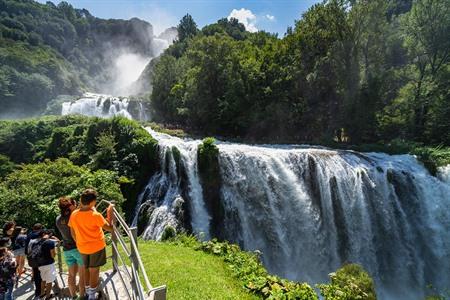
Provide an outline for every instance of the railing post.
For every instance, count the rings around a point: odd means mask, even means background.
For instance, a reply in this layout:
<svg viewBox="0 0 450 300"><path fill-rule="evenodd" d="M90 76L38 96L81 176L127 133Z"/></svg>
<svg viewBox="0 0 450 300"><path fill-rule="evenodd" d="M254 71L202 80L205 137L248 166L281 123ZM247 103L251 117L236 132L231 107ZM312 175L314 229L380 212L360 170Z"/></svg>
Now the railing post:
<svg viewBox="0 0 450 300"><path fill-rule="evenodd" d="M135 268L136 272L139 273L139 264L137 256L138 256L138 252L137 254L138 249L134 249L133 245L130 241L131 255L132 263ZM137 248L138 241L137 240L137 227L132 227L130 228L131 234L131 239L132 237L134 241Z"/></svg>
<svg viewBox="0 0 450 300"><path fill-rule="evenodd" d="M139 272L138 249L135 249L135 247L133 247L133 243L130 240L131 258L132 268L137 272L132 272L132 276L133 276L132 280L132 284L134 288L134 292L138 295L140 294L138 292L139 288L139 279L134 276L138 276ZM137 227L133 227L131 228L130 229L131 237L129 237L133 239L135 245L137 246Z"/></svg>
<svg viewBox="0 0 450 300"><path fill-rule="evenodd" d="M62 252L60 244L59 246L58 244L57 251L58 249L57 254L58 266L60 276L63 272L63 268L62 257Z"/></svg>
<svg viewBox="0 0 450 300"><path fill-rule="evenodd" d="M113 263L113 273L115 273L119 270L117 270L118 260L118 254L116 251L117 245L117 237L115 232L113 229L113 232L111 234L112 242L116 247L112 247L112 256L111 256Z"/></svg>
<svg viewBox="0 0 450 300"><path fill-rule="evenodd" d="M117 245L117 241L115 219L115 208L112 213L112 220L110 220L112 224L109 225L113 226L113 229L111 235L112 243L117 247L112 247L112 253L113 269L113 273L115 273L119 270L117 269L118 263L118 254L116 251L116 249L118 249Z"/></svg>

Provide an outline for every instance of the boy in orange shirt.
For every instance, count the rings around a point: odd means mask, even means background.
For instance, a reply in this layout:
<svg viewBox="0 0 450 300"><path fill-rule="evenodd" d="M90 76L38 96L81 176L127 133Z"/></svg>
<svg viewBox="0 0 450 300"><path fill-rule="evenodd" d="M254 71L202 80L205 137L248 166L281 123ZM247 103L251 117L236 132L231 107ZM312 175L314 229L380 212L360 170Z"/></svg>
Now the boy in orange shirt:
<svg viewBox="0 0 450 300"><path fill-rule="evenodd" d="M107 208L107 220L95 208L97 197L96 191L92 189L86 189L81 196L81 207L73 211L70 217L68 225L70 227L71 233L76 243L78 249L82 257L84 265L86 269L85 282L90 285L86 287L86 291L89 300L94 300L97 296L97 290L99 279L99 273L100 267L106 264L106 245L103 230L112 231L113 229L111 221L113 204Z"/></svg>

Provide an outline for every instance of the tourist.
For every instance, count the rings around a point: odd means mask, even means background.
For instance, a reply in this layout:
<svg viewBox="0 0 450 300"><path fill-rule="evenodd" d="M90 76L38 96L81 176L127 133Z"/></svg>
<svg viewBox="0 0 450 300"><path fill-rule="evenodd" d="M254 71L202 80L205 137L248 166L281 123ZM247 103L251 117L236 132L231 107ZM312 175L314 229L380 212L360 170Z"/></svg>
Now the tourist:
<svg viewBox="0 0 450 300"><path fill-rule="evenodd" d="M16 260L17 266L17 276L16 287L18 286L19 280L21 276L25 271L25 249L27 236L26 234L27 230L24 228L22 228L21 231L17 237L16 237L13 248L13 252Z"/></svg>
<svg viewBox="0 0 450 300"><path fill-rule="evenodd" d="M33 262L28 259L28 263L29 265L32 269L32 273L35 289L35 298L39 298L41 294L41 276L39 271L38 264L34 265ZM43 229L43 228L42 224L38 223L36 223L32 228L32 232L29 233L26 240L25 249L25 254L29 257L30 253L29 252L29 245L32 240L38 239L40 234Z"/></svg>
<svg viewBox="0 0 450 300"><path fill-rule="evenodd" d="M81 207L72 212L68 225L71 229L72 236L76 242L78 249L82 256L84 265L87 269L85 281L87 285L86 290L89 300L94 300L97 296L97 291L99 280L99 273L100 267L106 264L106 245L103 230L112 231L111 220L111 216L113 205L110 205L107 210L107 221L95 208L97 197L96 191L92 189L86 189L81 196Z"/></svg>
<svg viewBox="0 0 450 300"><path fill-rule="evenodd" d="M0 240L0 300L13 300L14 298L13 294L14 284L17 276L16 271L17 265L13 254L8 248L10 245L10 239L6 237L2 237Z"/></svg>
<svg viewBox="0 0 450 300"><path fill-rule="evenodd" d="M51 293L53 283L56 279L56 269L54 257L56 256L56 247L58 239L54 237L52 232L48 230L42 230L40 233L38 238L30 241L28 248L28 258L33 267L37 266L39 270L42 281L41 282L41 290L40 299L44 299L47 300L52 298L53 296Z"/></svg>
<svg viewBox="0 0 450 300"><path fill-rule="evenodd" d="M59 208L61 213L56 220L56 225L61 235L62 239L63 253L65 261L68 267L68 284L70 296L75 299L77 294L76 283L77 272L79 275L79 290L81 295L85 295L85 285L84 278L85 269L83 265L83 260L78 250L75 242L71 234L70 228L68 226L69 220L72 213L76 208L76 201L68 197L61 197L59 200Z"/></svg>
<svg viewBox="0 0 450 300"><path fill-rule="evenodd" d="M22 234L23 228L15 225L17 224L13 221L9 221L4 225L3 230L3 236L10 239L9 248L13 252L17 266L17 271L19 276L15 278L17 278L16 285L18 284L19 277L23 271L24 266L25 262L25 244L26 236Z"/></svg>

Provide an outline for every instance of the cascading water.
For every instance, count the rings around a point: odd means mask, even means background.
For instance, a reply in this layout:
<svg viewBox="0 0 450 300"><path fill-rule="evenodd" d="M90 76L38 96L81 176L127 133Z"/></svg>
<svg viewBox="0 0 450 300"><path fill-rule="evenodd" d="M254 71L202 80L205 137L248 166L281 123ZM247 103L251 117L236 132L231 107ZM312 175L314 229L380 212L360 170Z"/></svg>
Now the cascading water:
<svg viewBox="0 0 450 300"><path fill-rule="evenodd" d="M430 283L441 288L448 287L450 280L450 187L429 174L412 156L390 156L383 154L364 154L316 149L286 149L229 145L220 145L219 159L222 175L222 199L225 210L226 239L237 241L246 249L262 249L264 262L270 271L292 279L314 282L325 281L327 274L346 262L361 263L375 278L380 288L381 298L404 299L420 299L425 286Z"/></svg>
<svg viewBox="0 0 450 300"><path fill-rule="evenodd" d="M438 177L443 181L449 184L450 186L450 165L446 165L448 166L440 167L438 170Z"/></svg>
<svg viewBox="0 0 450 300"><path fill-rule="evenodd" d="M133 120L133 113L134 115L134 119L145 121L149 119L142 103L138 102L132 103L128 98L122 97L114 97L109 95L90 93L85 93L82 97L75 101L69 102L63 102L61 115L76 114L80 114L89 116L104 117L106 118L116 116L122 116Z"/></svg>
<svg viewBox="0 0 450 300"><path fill-rule="evenodd" d="M362 153L296 146L251 146L239 144L220 143L219 148L219 161L221 181L220 194L223 211L223 238L238 243L245 249L263 251L262 259L269 271L291 279L315 283L328 281L327 275L348 261L362 264L375 279L379 299L423 299L427 284L439 289L449 288L450 278L450 184L431 176L413 156L405 155L390 156L378 153ZM139 208L150 201L149 220L144 237L149 238L160 238L165 225L179 226L179 211L180 201L187 201L192 208L191 226L194 232L208 232L208 226L212 221L205 206L196 161L198 141L185 141L151 131L160 144L161 172L153 176L140 198ZM180 168L185 168L186 182L180 177ZM180 150L179 163L174 153L173 146ZM183 189L187 190L188 197L182 197Z"/></svg>
<svg viewBox="0 0 450 300"><path fill-rule="evenodd" d="M131 114L127 111L129 102L128 98L119 98L107 95L90 93L85 93L83 97L73 102L66 102L62 104L62 115L73 114L80 114L89 116L106 117L119 116L123 116L132 119Z"/></svg>
<svg viewBox="0 0 450 300"><path fill-rule="evenodd" d="M147 128L151 135L158 140L159 148L159 156L161 167L161 171L153 175L144 191L140 195L137 203L137 207L133 223L136 226L138 222L139 212L143 208L142 205L146 205L150 207L144 207L148 218L148 226L143 234L143 238L159 239L167 225L175 228L179 228L184 225L180 223L180 213L186 200L188 200L191 219L191 226L194 232L202 235L206 239L210 238L209 231L209 225L210 219L203 200L203 193L198 174L197 149L200 141L196 140L186 141L166 134L155 132L151 128Z"/></svg>

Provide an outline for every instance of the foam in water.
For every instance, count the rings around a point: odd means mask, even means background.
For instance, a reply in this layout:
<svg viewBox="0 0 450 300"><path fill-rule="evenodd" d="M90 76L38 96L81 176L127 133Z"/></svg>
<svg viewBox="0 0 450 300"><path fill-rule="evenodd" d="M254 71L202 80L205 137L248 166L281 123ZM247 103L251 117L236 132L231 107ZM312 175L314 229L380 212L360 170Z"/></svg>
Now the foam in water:
<svg viewBox="0 0 450 300"><path fill-rule="evenodd" d="M220 192L224 215L224 238L240 244L245 249L262 251L264 264L272 272L291 279L315 283L328 281L327 275L347 262L360 263L374 277L379 299L423 299L428 283L439 289L448 288L450 278L450 186L430 175L413 156L405 155L391 156L379 153L362 153L294 146L251 146L239 144L221 143L219 147L219 160L222 184ZM177 222L177 207L182 199L194 207L191 224L194 232L206 232L211 221L205 208L196 164L196 149L199 141L185 141L150 131L160 143L160 158L163 165L161 172L153 176L140 200L140 206L150 201L153 208L145 234L146 238L159 238L165 225ZM187 182L183 184L176 167L177 163L172 146L176 146L181 152L179 165L187 169ZM182 197L184 187L188 192L188 197Z"/></svg>
<svg viewBox="0 0 450 300"><path fill-rule="evenodd" d="M89 93L85 93L80 99L72 102L63 102L61 115L76 114L80 114L90 116L102 117L106 118L116 116L122 116L133 120L131 113L128 111L130 102L128 98L122 97L114 97L110 95ZM139 120L148 120L148 117L142 104L140 102L137 107Z"/></svg>

